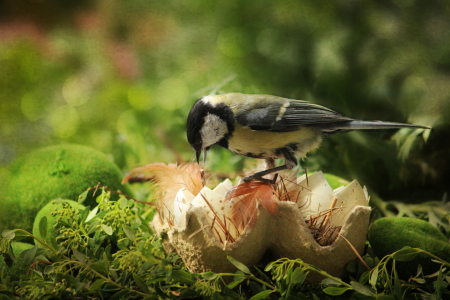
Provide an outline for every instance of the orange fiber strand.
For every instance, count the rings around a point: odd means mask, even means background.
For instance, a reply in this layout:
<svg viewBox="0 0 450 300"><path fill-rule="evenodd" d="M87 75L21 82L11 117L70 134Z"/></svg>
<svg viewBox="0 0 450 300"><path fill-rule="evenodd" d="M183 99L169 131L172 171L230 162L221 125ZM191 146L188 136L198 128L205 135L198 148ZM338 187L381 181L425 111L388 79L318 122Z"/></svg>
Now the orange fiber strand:
<svg viewBox="0 0 450 300"><path fill-rule="evenodd" d="M233 222L238 225L239 228L243 229L250 223L256 220L257 210L257 203L260 203L267 212L271 215L275 215L277 211L276 204L275 190L271 184L258 181L251 181L253 182L244 183L234 187L227 193L226 200L230 201L232 199L238 199L233 207L232 218Z"/></svg>

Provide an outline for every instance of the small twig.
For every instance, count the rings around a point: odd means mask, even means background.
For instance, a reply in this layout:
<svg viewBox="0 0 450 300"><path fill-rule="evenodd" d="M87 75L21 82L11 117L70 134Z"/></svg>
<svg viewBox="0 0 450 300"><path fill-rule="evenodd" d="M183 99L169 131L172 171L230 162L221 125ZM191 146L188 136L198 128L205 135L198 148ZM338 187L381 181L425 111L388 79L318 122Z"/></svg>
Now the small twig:
<svg viewBox="0 0 450 300"><path fill-rule="evenodd" d="M350 242L343 236L341 237L346 241L357 256L359 259L368 270L370 271L371 269L363 259L358 252Z"/></svg>
<svg viewBox="0 0 450 300"><path fill-rule="evenodd" d="M98 187L99 187L101 183L99 181L98 183L95 187L95 189L93 193L93 195L94 197L96 193L98 189Z"/></svg>
<svg viewBox="0 0 450 300"><path fill-rule="evenodd" d="M54 263L52 262L42 260L34 262L32 265L31 264L28 270L27 275L30 275L31 271L31 269L35 267L38 263L43 263L48 265L52 265Z"/></svg>

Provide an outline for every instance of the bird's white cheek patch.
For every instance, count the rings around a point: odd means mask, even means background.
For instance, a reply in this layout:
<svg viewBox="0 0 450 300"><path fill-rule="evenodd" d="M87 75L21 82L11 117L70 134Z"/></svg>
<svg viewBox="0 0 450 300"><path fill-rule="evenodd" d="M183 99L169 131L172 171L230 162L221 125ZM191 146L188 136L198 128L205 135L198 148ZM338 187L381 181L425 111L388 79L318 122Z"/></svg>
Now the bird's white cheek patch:
<svg viewBox="0 0 450 300"><path fill-rule="evenodd" d="M208 113L208 114L205 118L204 124L201 130L201 135L204 148L205 147L212 145L216 143L225 136L228 131L226 122L216 115Z"/></svg>

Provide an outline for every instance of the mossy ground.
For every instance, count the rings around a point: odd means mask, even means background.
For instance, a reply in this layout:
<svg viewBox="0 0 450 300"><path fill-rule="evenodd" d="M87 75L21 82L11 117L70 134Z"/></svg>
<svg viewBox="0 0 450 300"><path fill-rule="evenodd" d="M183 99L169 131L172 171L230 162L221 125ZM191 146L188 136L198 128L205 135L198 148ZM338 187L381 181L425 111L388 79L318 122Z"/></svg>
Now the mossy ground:
<svg viewBox="0 0 450 300"><path fill-rule="evenodd" d="M450 261L450 244L445 236L436 228L429 223L420 219L391 217L378 219L370 229L368 237L370 243L377 256L381 258L386 255L390 254L406 246L414 248L419 248L431 253L447 261ZM425 274L430 274L437 271L440 265L431 261L430 257L420 253L417 258L412 261L404 262L396 262L397 270L401 276L405 277L416 276L418 263L422 265Z"/></svg>
<svg viewBox="0 0 450 300"><path fill-rule="evenodd" d="M37 150L18 160L0 173L0 205L2 209L0 216L0 233L4 230L20 228L31 232L34 219L39 210L49 202L57 198L76 200L81 193L91 187L95 186L99 183L113 190L119 190L130 196L131 192L128 187L121 184L123 175L117 166L104 154L88 147L77 145L56 145ZM96 203L91 191L83 204L93 207Z"/></svg>

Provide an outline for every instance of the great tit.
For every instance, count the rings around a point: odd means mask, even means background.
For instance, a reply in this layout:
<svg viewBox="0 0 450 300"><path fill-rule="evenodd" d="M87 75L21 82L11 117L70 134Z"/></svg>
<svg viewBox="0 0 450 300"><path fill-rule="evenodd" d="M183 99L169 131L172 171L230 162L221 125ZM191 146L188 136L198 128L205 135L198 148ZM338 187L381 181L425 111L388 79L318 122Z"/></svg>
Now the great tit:
<svg viewBox="0 0 450 300"><path fill-rule="evenodd" d="M303 157L309 152L319 147L323 134L337 133L363 129L416 128L428 128L423 126L389 122L357 120L345 117L334 111L322 106L302 101L267 95L230 93L226 94L205 96L196 101L189 113L187 121L187 138L196 153L197 163L203 150L203 162L206 162L206 154L210 147L217 144L239 155L266 160L267 170L255 173L251 176L244 178L244 182L254 179L265 180L260 177L271 173L295 167L298 163L297 157ZM284 158L285 165L275 167L275 158Z"/></svg>

